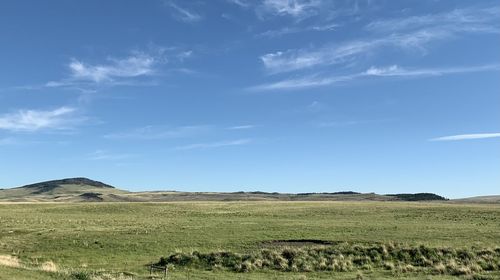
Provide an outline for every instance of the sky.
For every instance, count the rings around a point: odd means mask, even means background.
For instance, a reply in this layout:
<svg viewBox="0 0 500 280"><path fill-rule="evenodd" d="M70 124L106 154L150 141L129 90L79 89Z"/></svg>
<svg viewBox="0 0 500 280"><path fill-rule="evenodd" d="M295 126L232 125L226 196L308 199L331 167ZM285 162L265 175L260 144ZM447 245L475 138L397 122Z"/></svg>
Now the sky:
<svg viewBox="0 0 500 280"><path fill-rule="evenodd" d="M131 190L326 192L345 191L388 193L433 192L452 198L500 193L500 5L497 1L414 0L404 1L374 0L192 0L118 0L100 1L53 0L45 1L7 0L0 3L0 187L13 187L45 180L72 177L86 177Z"/></svg>

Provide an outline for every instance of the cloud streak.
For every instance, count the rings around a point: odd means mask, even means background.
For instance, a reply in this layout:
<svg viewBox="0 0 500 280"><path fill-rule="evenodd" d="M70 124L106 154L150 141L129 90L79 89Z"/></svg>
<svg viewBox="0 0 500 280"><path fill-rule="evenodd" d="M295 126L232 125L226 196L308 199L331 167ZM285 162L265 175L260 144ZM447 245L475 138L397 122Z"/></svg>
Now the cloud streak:
<svg viewBox="0 0 500 280"><path fill-rule="evenodd" d="M407 69L394 65L387 67L371 67L365 71L358 73L334 76L325 76L313 75L297 78L287 79L272 83L264 84L248 88L251 90L256 91L279 90L287 90L326 86L347 82L363 78L376 77L410 77L419 78L435 76L440 76L454 74L495 71L500 71L500 64L495 65L488 65L464 67L436 68L412 69Z"/></svg>
<svg viewBox="0 0 500 280"><path fill-rule="evenodd" d="M306 49L281 51L266 54L261 56L260 59L267 71L272 74L295 71L320 66L324 66L347 63L362 56L366 56L374 51L387 47L396 47L404 49L423 49L423 46L433 40L441 40L452 35L449 30L433 29L431 30L422 30L414 32L410 34L398 34L370 40L363 40L347 42L336 46L330 45L317 49L310 50Z"/></svg>
<svg viewBox="0 0 500 280"><path fill-rule="evenodd" d="M202 16L193 11L191 11L178 5L173 2L169 2L168 5L170 7L176 12L173 14L174 18L183 22L190 23L201 21L203 18Z"/></svg>
<svg viewBox="0 0 500 280"><path fill-rule="evenodd" d="M111 139L126 139L149 140L153 140L175 138L179 138L195 136L210 131L213 127L206 125L195 125L191 126L168 127L164 126L147 126L135 129L131 131L125 132L115 133L104 135L104 138Z"/></svg>
<svg viewBox="0 0 500 280"><path fill-rule="evenodd" d="M430 139L430 141L453 141L470 140L479 139L496 138L500 138L500 133L480 133L476 134L466 134L447 136Z"/></svg>
<svg viewBox="0 0 500 280"><path fill-rule="evenodd" d="M99 87L108 86L155 86L159 84L151 78L161 75L160 66L167 63L182 63L193 56L193 51L189 50L184 50L174 47L167 47L151 46L149 52L137 51L133 51L127 56L119 58L115 57L107 57L102 63L92 63L86 62L80 59L72 58L70 62L66 65L69 72L66 78L50 81L42 85L18 87L24 89L59 88L76 89L86 93L96 92ZM187 73L194 71L184 68L171 68L170 73Z"/></svg>
<svg viewBox="0 0 500 280"><path fill-rule="evenodd" d="M263 10L271 14L281 16L290 16L298 18L302 18L317 14L318 10L322 4L322 1L318 0L264 0L262 3Z"/></svg>
<svg viewBox="0 0 500 280"><path fill-rule="evenodd" d="M240 126L234 126L226 128L229 130L242 130L251 129L256 127L256 125L238 125Z"/></svg>
<svg viewBox="0 0 500 280"><path fill-rule="evenodd" d="M380 68L372 67L363 73L363 75L368 76L374 76L389 77L393 76L397 77L412 76L418 77L427 76L439 76L451 74L494 71L500 71L500 64L495 65L486 65L478 66L460 67L442 68L412 69L405 69L395 65Z"/></svg>
<svg viewBox="0 0 500 280"><path fill-rule="evenodd" d="M472 8L456 9L452 11L441 13L417 16L412 16L401 18L387 19L374 21L365 26L366 30L377 32L390 32L415 29L438 25L445 26L452 29L465 29L478 29L486 31L497 32L500 30L487 23L498 19L498 15L500 12L500 7L489 7L487 8Z"/></svg>
<svg viewBox="0 0 500 280"><path fill-rule="evenodd" d="M244 0L227 0L227 2L237 5L241 7L246 8L250 7L250 1Z"/></svg>
<svg viewBox="0 0 500 280"><path fill-rule="evenodd" d="M153 75L155 72L155 66L165 60L160 57L154 56L141 52L137 52L127 57L118 59L116 58L107 58L106 63L98 64L89 64L73 58L68 65L70 72L70 77L59 81L50 81L45 84L45 87L84 87L90 85L122 85L134 84L129 79Z"/></svg>
<svg viewBox="0 0 500 280"><path fill-rule="evenodd" d="M86 160L97 161L105 161L105 160L109 161L126 159L131 158L135 156L134 154L114 154L107 151L101 150L96 150L85 157Z"/></svg>
<svg viewBox="0 0 500 280"><path fill-rule="evenodd" d="M236 146L245 145L251 143L253 139L237 139L239 140L225 141L216 142L204 143L199 143L176 147L175 150L189 150L202 149L221 148L219 147Z"/></svg>
<svg viewBox="0 0 500 280"><path fill-rule="evenodd" d="M108 64L93 65L85 63L75 59L70 62L69 67L71 74L72 80L89 81L97 83L111 81L121 78L127 78L150 75L154 72L153 65L159 61L153 57L143 53L139 53L120 59L108 58Z"/></svg>
<svg viewBox="0 0 500 280"><path fill-rule="evenodd" d="M314 31L318 32L331 31L335 30L340 25L333 23L328 23L330 24L316 25L309 26L303 27L285 27L280 29L274 30L269 30L264 32L257 35L257 37L262 37L273 38L280 37L286 35L304 32L309 32Z"/></svg>
<svg viewBox="0 0 500 280"><path fill-rule="evenodd" d="M33 132L41 130L60 130L71 129L75 123L82 121L82 119L76 119L74 116L76 109L71 107L62 107L52 110L20 110L16 112L7 114L0 116L0 129L17 132L17 131L24 132Z"/></svg>
<svg viewBox="0 0 500 280"><path fill-rule="evenodd" d="M388 47L410 50L426 51L426 46L430 43L454 38L465 33L479 34L490 33L500 33L500 26L493 24L497 17L500 7L492 7L494 8L480 9L456 10L452 12L443 14L411 17L406 19L398 19L372 22L365 27L368 31L373 31L377 33L374 37L372 36L365 39L341 43L330 43L321 47L311 48L282 50L262 55L260 59L267 71L272 74L296 71L316 67L351 63L357 59ZM280 31L269 31L269 35L274 36L298 31L298 28L285 28Z"/></svg>

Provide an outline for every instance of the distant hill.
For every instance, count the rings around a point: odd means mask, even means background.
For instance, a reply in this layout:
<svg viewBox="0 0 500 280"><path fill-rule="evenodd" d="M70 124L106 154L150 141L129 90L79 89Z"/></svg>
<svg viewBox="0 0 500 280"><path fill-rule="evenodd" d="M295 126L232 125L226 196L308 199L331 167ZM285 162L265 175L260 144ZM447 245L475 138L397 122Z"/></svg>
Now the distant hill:
<svg viewBox="0 0 500 280"><path fill-rule="evenodd" d="M489 196L479 196L467 198L457 199L453 200L456 202L476 203L500 203L500 195L491 195Z"/></svg>
<svg viewBox="0 0 500 280"><path fill-rule="evenodd" d="M51 201L66 201L70 202L87 201L113 201L113 199L109 199L109 195L118 195L126 193L126 191L120 190L110 185L97 181L86 178L68 178L66 179L54 180L36 183L14 188L0 190L0 201L36 202Z"/></svg>
<svg viewBox="0 0 500 280"><path fill-rule="evenodd" d="M103 188L114 188L113 186L97 181L86 178L80 177L78 178L69 178L57 180L48 181L26 185L19 188L35 189L41 193L52 190L65 185L86 186L90 187Z"/></svg>
<svg viewBox="0 0 500 280"><path fill-rule="evenodd" d="M8 189L0 189L0 201L19 202L156 202L179 201L443 201L447 198L431 193L399 194L382 195L373 193L360 193L351 191L312 193L284 193L255 191L247 192L190 192L162 191L128 192L104 183L86 178L66 178L68 179L54 180L31 184L20 187Z"/></svg>
<svg viewBox="0 0 500 280"><path fill-rule="evenodd" d="M441 196L431 193L416 193L414 194L388 194L387 196L397 197L401 200L406 201L428 201L445 200L449 200Z"/></svg>

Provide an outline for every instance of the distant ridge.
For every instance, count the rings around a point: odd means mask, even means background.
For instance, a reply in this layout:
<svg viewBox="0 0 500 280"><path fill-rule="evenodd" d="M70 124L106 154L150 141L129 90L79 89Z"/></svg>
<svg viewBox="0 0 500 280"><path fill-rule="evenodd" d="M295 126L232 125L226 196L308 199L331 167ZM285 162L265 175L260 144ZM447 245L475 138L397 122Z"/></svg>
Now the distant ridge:
<svg viewBox="0 0 500 280"><path fill-rule="evenodd" d="M417 202L448 201L448 199L433 193L411 193L391 194L361 193L352 191L293 193L286 193L255 191L223 192L193 192L171 191L153 191L131 192L97 181L82 177L46 181L8 189L0 189L0 201L21 202L157 202L180 201L384 201L389 202L406 201ZM493 198L486 201L498 201Z"/></svg>
<svg viewBox="0 0 500 280"><path fill-rule="evenodd" d="M78 177L74 178L67 178L63 179L46 181L27 185L18 188L23 188L47 190L51 190L56 188L62 185L71 185L90 186L98 188L114 188L113 186L103 183L104 182L97 181L82 177Z"/></svg>
<svg viewBox="0 0 500 280"><path fill-rule="evenodd" d="M412 194L405 193L401 194L387 194L387 196L391 196L396 197L404 201L427 201L444 200L448 200L447 198L437 195L433 193L418 193Z"/></svg>

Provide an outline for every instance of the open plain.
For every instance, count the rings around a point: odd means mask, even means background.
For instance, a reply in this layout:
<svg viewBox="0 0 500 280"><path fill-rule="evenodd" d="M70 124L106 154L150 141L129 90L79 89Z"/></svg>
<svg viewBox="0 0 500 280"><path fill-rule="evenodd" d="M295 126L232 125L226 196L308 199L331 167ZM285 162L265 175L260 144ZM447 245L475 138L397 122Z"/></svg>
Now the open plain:
<svg viewBox="0 0 500 280"><path fill-rule="evenodd" d="M480 250L498 253L500 242L500 204L463 204L444 202L354 202L345 201L277 202L260 201L241 202L204 202L128 203L0 203L0 279L138 279L161 278L160 272L151 276L147 265L175 254L230 252L241 255L258 253L264 250L305 250L341 246L380 246L444 248L474 252ZM451 264L432 263L429 267L407 266L395 259L381 267L374 263L362 267L351 264L343 271L332 269L278 269L252 266L248 271L237 271L223 267L205 267L173 264L169 266L168 279L381 279L390 278L413 279L454 279L458 277L480 279L495 279L499 277L497 256L491 260L492 268L473 267L458 273L446 270L440 271L438 266Z"/></svg>

